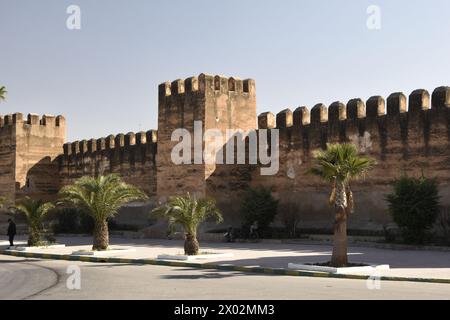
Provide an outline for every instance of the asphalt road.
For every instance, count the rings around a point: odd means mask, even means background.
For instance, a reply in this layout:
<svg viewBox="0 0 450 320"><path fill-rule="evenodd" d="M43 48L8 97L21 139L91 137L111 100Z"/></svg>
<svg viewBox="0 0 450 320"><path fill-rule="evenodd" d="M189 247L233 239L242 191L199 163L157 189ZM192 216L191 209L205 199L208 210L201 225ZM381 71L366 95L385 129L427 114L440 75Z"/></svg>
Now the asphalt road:
<svg viewBox="0 0 450 320"><path fill-rule="evenodd" d="M178 299L182 300L201 299L223 300L232 299L253 299L257 300L270 299L450 299L450 284L441 284L381 281L379 289L369 290L365 280L331 279L265 275L170 267L160 266L86 263L80 262L27 259L0 255L0 299ZM67 274L68 269L72 272L79 268L81 289L69 289L67 285L68 276L74 279L74 273ZM77 281L69 281L73 285Z"/></svg>

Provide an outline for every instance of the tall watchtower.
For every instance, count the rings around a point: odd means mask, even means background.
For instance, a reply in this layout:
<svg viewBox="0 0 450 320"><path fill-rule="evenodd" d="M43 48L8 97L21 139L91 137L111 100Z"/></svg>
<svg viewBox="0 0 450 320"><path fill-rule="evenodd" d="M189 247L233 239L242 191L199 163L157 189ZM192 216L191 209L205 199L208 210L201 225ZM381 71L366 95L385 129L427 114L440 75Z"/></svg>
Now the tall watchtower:
<svg viewBox="0 0 450 320"><path fill-rule="evenodd" d="M22 113L9 114L11 115L0 116L0 196L5 197L8 201L13 203L17 198L24 194L32 196L49 197L57 192L59 187L59 181L57 167L53 160L62 152L66 134L65 120L63 116L56 116L47 115L41 116L30 113L25 119Z"/></svg>
<svg viewBox="0 0 450 320"><path fill-rule="evenodd" d="M192 150L192 161L188 164L177 165L172 162L171 155L173 147L179 143L170 139L175 129L185 129L191 133L193 147L194 143L194 122L201 121L202 134L209 129L218 129L225 136L226 129L257 130L256 99L255 81L250 79L244 80L231 77L214 76L201 74L197 77L192 77L185 80L179 80L163 83L159 86L158 142L157 163L157 193L160 200L172 195L189 192L204 195L206 191L206 179L215 171L215 165L207 164L203 161L195 161L193 148ZM202 138L203 150L205 143Z"/></svg>

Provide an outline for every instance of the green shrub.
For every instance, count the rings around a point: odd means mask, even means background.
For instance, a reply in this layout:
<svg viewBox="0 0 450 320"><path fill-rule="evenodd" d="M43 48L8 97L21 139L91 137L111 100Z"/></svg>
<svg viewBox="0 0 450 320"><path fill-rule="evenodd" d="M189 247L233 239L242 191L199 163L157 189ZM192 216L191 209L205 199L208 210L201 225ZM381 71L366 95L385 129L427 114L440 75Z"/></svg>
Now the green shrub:
<svg viewBox="0 0 450 320"><path fill-rule="evenodd" d="M87 234L92 233L94 224L93 219L81 210L82 209L75 208L60 208L56 214L56 223L53 227L53 231L56 233L82 234L85 233Z"/></svg>
<svg viewBox="0 0 450 320"><path fill-rule="evenodd" d="M256 221L258 224L258 232L260 237L263 237L267 235L269 225L273 222L277 213L278 205L278 200L274 199L269 189L261 188L257 188L255 189L249 189L245 195L241 205L240 213L243 220L243 229L248 233L251 225Z"/></svg>
<svg viewBox="0 0 450 320"><path fill-rule="evenodd" d="M94 227L94 222L93 218L80 209L74 208L59 208L55 214L56 220L53 226L53 232L59 234L57 233L76 234L92 234ZM127 224L120 224L116 222L113 218L108 218L108 226L109 230L128 231L137 231L140 229L136 226Z"/></svg>
<svg viewBox="0 0 450 320"><path fill-rule="evenodd" d="M395 223L400 227L404 241L408 243L419 244L425 241L428 229L432 227L436 219L439 212L439 204L438 185L436 180L423 177L417 178L403 176L395 182L393 193L387 195L387 199L390 213Z"/></svg>
<svg viewBox="0 0 450 320"><path fill-rule="evenodd" d="M113 219L109 219L108 222L108 227L110 231L129 231L136 232L140 230L139 226L135 225L128 224L118 223Z"/></svg>
<svg viewBox="0 0 450 320"><path fill-rule="evenodd" d="M79 210L80 220L79 232L85 234L92 234L94 229L94 220L92 217L82 210Z"/></svg>
<svg viewBox="0 0 450 320"><path fill-rule="evenodd" d="M63 209L58 209L56 215L56 222L53 226L53 231L56 233L75 233L74 230L78 228L78 217L79 219L77 212L75 212L75 209L69 208L61 208Z"/></svg>

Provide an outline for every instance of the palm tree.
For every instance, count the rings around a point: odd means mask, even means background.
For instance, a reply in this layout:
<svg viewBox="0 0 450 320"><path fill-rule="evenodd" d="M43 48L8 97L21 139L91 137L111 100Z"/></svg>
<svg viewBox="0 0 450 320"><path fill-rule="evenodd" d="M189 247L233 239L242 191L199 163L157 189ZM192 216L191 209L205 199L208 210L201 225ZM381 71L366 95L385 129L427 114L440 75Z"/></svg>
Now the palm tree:
<svg viewBox="0 0 450 320"><path fill-rule="evenodd" d="M134 201L144 201L148 199L147 195L137 187L127 184L116 174L108 174L110 175L95 177L85 176L79 179L72 185L63 187L60 191L60 197L63 203L71 204L83 210L92 217L94 221L93 244L93 250L103 251L108 249L109 243L108 218L113 217L124 204Z"/></svg>
<svg viewBox="0 0 450 320"><path fill-rule="evenodd" d="M41 242L42 224L44 218L50 210L54 208L53 204L49 202L45 202L41 199L35 200L27 196L18 202L15 207L17 210L25 215L28 225L29 229L28 246L37 246Z"/></svg>
<svg viewBox="0 0 450 320"><path fill-rule="evenodd" d="M352 179L356 179L364 176L375 164L375 160L371 158L359 156L357 148L354 145L346 143L347 144L328 144L326 150L318 152L315 157L315 166L308 171L310 173L320 177L331 184L331 192L329 200L329 204L334 207L335 211L334 234L334 244L331 265L335 267L341 267L348 264L347 249L347 221L349 214L353 213L354 207L353 194L350 188L350 183Z"/></svg>
<svg viewBox="0 0 450 320"><path fill-rule="evenodd" d="M7 93L6 88L5 86L1 86L0 89L0 101L1 101L4 100L2 101L6 100L6 95Z"/></svg>
<svg viewBox="0 0 450 320"><path fill-rule="evenodd" d="M199 249L199 243L197 239L197 230L199 225L209 217L215 217L217 223L221 223L223 220L222 216L219 210L217 209L215 201L211 199L198 199L188 193L186 195L171 197L166 204L152 210L152 213L167 218L170 226L177 224L182 226L185 232L185 237L184 250L186 255L198 255Z"/></svg>

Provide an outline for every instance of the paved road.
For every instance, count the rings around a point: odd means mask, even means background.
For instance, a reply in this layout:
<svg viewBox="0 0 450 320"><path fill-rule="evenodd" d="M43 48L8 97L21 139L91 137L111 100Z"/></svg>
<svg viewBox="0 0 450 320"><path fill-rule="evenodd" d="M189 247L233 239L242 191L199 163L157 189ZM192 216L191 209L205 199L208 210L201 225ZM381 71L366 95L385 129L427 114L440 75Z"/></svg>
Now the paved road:
<svg viewBox="0 0 450 320"><path fill-rule="evenodd" d="M309 263L326 262L330 260L333 248L328 244L323 245L313 244L283 243L215 243L201 242L201 250L205 252L232 253L232 257L207 260L200 260L200 262L227 263L242 266L256 266L276 268L287 268L289 263ZM381 271L382 275L388 276L450 279L450 251L399 250L381 249L369 247L356 247L350 246L348 255L351 262L373 264L390 264L391 270ZM161 254L179 254L183 252L183 241L175 240L115 238L111 237L111 248L118 247L132 247L135 251L119 255L123 258L154 259ZM35 252L61 254L70 254L74 251L92 249L92 237L59 237L57 242L66 244L66 248L38 250ZM5 247L7 242L2 242L0 237L0 248ZM19 237L18 241L26 239Z"/></svg>
<svg viewBox="0 0 450 320"><path fill-rule="evenodd" d="M30 263L22 259L5 259L4 256L0 256L0 299L20 299L29 298L59 283L59 277L58 273L43 265L39 265L35 263Z"/></svg>
<svg viewBox="0 0 450 320"><path fill-rule="evenodd" d="M450 299L450 285L442 284L395 282L381 282L381 290L369 290L365 281L357 280L309 278L250 274L158 266L145 266L56 261L20 258L0 255L0 299L182 299L258 299ZM66 272L68 267L73 265L78 266L81 272L81 290L68 290L66 283L69 276Z"/></svg>

